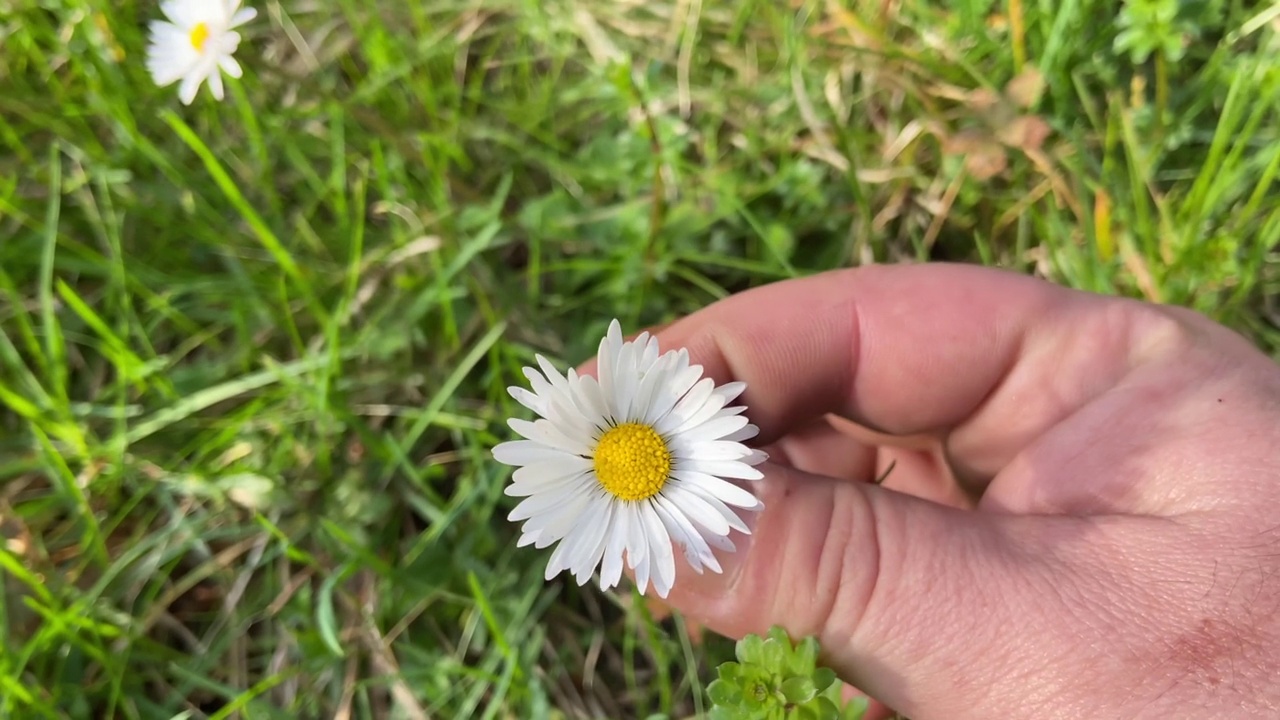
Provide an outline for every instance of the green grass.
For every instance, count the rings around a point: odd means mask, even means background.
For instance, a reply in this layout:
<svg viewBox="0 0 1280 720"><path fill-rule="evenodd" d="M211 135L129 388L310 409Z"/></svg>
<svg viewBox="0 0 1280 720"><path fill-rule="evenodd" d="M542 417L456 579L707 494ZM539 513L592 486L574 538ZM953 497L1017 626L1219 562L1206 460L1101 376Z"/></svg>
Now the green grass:
<svg viewBox="0 0 1280 720"><path fill-rule="evenodd" d="M1236 0L1209 3L1186 21L1197 34L1177 61L1115 51L1115 0L930 3L456 0L413 2L262 2L238 54L247 74L219 105L204 91L189 109L150 82L142 62L153 4L17 0L0 12L0 619L0 716L28 718L563 717L686 717L703 706L702 687L731 647L720 638L694 645L679 619L656 620L629 595L541 580L546 552L515 548L503 469L487 456L518 407L503 392L537 351L566 364L584 359L613 315L631 329L676 316L753 285L851 264L931 259L976 261L1039 274L1076 287L1192 306L1239 328L1274 353L1280 231L1280 42L1275 10Z"/></svg>

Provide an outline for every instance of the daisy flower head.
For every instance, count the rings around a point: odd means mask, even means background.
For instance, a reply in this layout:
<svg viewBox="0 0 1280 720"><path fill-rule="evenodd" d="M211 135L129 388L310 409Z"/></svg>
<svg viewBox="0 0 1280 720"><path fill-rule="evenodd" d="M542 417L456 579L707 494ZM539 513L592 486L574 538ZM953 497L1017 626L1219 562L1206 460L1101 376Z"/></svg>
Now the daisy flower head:
<svg viewBox="0 0 1280 720"><path fill-rule="evenodd" d="M167 19L150 23L151 36L146 63L153 80L162 87L180 80L179 95L181 102L188 105L193 101L200 85L207 80L211 92L218 101L224 98L222 72L233 78L240 78L243 70L233 57L241 38L236 28L257 16L254 8L240 8L241 0L165 0L160 7Z"/></svg>
<svg viewBox="0 0 1280 720"><path fill-rule="evenodd" d="M600 568L600 588L607 589L619 583L625 559L642 594L651 581L658 595L665 598L674 582L676 546L694 571L722 571L712 549L733 552L730 530L749 533L737 510L755 511L763 507L754 495L728 479L757 480L763 476L754 466L767 459L764 453L742 444L759 432L743 414L746 406L729 406L747 387L740 381L718 386L691 363L686 349L660 354L657 340L646 332L626 343L616 319L599 345L597 378L570 370L564 376L540 355L537 368L523 369L532 389L510 387L509 394L540 417L533 421L510 419L509 426L524 439L499 444L493 451L496 461L517 467L504 494L524 498L507 517L524 523L518 545L545 548L557 542L544 574L547 580L567 569L581 586Z"/></svg>

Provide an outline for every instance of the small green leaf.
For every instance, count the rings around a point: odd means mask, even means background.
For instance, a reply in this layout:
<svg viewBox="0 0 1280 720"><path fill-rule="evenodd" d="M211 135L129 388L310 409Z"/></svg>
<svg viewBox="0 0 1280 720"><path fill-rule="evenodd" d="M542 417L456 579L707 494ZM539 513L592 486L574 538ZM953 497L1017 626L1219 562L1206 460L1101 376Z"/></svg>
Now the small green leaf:
<svg viewBox="0 0 1280 720"><path fill-rule="evenodd" d="M719 678L725 681L734 681L740 679L743 675L743 670L741 665L735 662L730 661L721 664L717 669Z"/></svg>
<svg viewBox="0 0 1280 720"><path fill-rule="evenodd" d="M805 637L796 647L791 656L789 667L790 672L794 674L809 674L813 672L816 666L819 647L816 639L812 637Z"/></svg>
<svg viewBox="0 0 1280 720"><path fill-rule="evenodd" d="M771 627L767 634L767 638L782 644L790 649L791 641L789 634L780 626L776 625Z"/></svg>
<svg viewBox="0 0 1280 720"><path fill-rule="evenodd" d="M765 667L775 671L785 671L790 648L786 640L780 642L773 637L768 640L764 641L761 647L761 658L759 662Z"/></svg>
<svg viewBox="0 0 1280 720"><path fill-rule="evenodd" d="M787 720L832 720L833 716L824 712L829 707L832 712L836 711L834 707L829 704L825 707L816 703L807 703L802 705L798 705L790 709L787 714Z"/></svg>
<svg viewBox="0 0 1280 720"><path fill-rule="evenodd" d="M818 692L822 692L831 686L836 681L837 677L834 671L828 668L823 667L814 669L813 676L814 684Z"/></svg>
<svg viewBox="0 0 1280 720"><path fill-rule="evenodd" d="M759 664L763 662L763 648L765 641L757 635L751 634L741 639L736 646L736 656L741 663L746 664Z"/></svg>
<svg viewBox="0 0 1280 720"><path fill-rule="evenodd" d="M812 708L816 711L816 716L822 720L840 720L841 709L837 705L827 698L820 696L806 705Z"/></svg>
<svg viewBox="0 0 1280 720"><path fill-rule="evenodd" d="M786 701L791 704L799 704L807 702L816 696L817 692L814 681L810 677L804 676L793 676L782 683L781 691Z"/></svg>
<svg viewBox="0 0 1280 720"><path fill-rule="evenodd" d="M337 657L343 657L345 653L338 638L337 623L334 609L333 594L336 590L335 586L343 578L344 572L339 571L328 576L321 585L317 598L316 614L317 628L321 639L326 647Z"/></svg>
<svg viewBox="0 0 1280 720"><path fill-rule="evenodd" d="M742 700L742 694L738 686L722 680L716 680L708 685L707 690L708 696L715 705L722 706L727 706L740 704Z"/></svg>
<svg viewBox="0 0 1280 720"><path fill-rule="evenodd" d="M737 709L737 706L730 707L726 706L716 705L708 714L708 720L742 720L741 711Z"/></svg>

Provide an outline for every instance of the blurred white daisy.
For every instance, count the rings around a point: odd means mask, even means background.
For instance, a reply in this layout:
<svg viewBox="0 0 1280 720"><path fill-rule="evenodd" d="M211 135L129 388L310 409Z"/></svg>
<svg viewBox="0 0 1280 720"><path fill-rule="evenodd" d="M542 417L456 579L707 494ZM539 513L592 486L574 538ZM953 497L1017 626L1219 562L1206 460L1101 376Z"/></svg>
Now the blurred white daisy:
<svg viewBox="0 0 1280 720"><path fill-rule="evenodd" d="M518 467L505 494L524 498L509 515L509 520L524 521L519 544L543 548L558 542L545 570L547 580L568 569L581 586L600 567L600 586L605 590L619 583L625 558L642 593L651 581L658 595L666 598L675 578L674 546L679 546L692 569L722 571L711 548L733 552L730 530L749 531L733 507L756 511L762 506L754 495L724 478L755 480L763 476L754 466L767 457L741 444L759 432L744 416L745 406L727 406L746 389L741 381L717 387L683 349L659 355L658 341L647 333L625 343L616 319L599 345L597 378L570 371L564 377L542 356L536 358L541 371L528 367L523 370L533 389L508 388L515 399L541 417L534 421L511 419L508 425L524 439L500 444L492 450L497 461Z"/></svg>
<svg viewBox="0 0 1280 720"><path fill-rule="evenodd" d="M146 65L154 81L162 87L180 80L179 95L182 102L189 105L194 99L201 83L207 80L210 91L216 99L222 100L224 95L221 71L234 78L242 77L242 69L233 56L242 37L234 29L254 18L257 12L252 8L240 8L241 0L167 0L161 3L161 10L168 20L150 22L151 38Z"/></svg>

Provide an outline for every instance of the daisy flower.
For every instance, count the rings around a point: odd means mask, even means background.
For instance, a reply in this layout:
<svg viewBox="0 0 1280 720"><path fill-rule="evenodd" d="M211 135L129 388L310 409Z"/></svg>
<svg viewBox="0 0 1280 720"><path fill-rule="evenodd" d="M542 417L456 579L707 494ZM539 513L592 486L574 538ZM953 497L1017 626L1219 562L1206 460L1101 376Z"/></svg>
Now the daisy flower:
<svg viewBox="0 0 1280 720"><path fill-rule="evenodd" d="M241 38L234 29L254 18L257 12L252 8L240 8L240 0L167 0L161 3L161 9L168 21L154 21L150 24L151 38L146 65L154 81L162 87L180 80L179 95L181 102L188 105L193 101L201 83L207 80L209 88L216 99L222 100L224 96L221 71L233 78L240 78L243 70L233 57Z"/></svg>
<svg viewBox="0 0 1280 720"><path fill-rule="evenodd" d="M646 333L624 343L618 321L614 319L598 350L598 377L558 372L542 355L536 358L539 368L523 369L532 389L509 387L509 394L540 417L535 421L511 419L508 425L524 439L500 444L492 450L496 461L517 467L505 494L523 499L508 516L511 521L524 521L518 545L545 548L557 542L544 574L547 580L567 569L581 586L600 568L600 588L614 587L622 577L624 557L642 593L651 581L658 595L665 598L675 581L675 545L695 571L722 571L712 549L733 552L729 531L750 532L734 508L757 511L762 505L753 494L726 479L755 480L763 476L754 466L767 457L741 444L759 432L743 414L745 407L728 405L745 390L745 383L736 382L717 387L683 349L660 354L657 340Z"/></svg>

